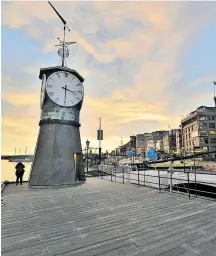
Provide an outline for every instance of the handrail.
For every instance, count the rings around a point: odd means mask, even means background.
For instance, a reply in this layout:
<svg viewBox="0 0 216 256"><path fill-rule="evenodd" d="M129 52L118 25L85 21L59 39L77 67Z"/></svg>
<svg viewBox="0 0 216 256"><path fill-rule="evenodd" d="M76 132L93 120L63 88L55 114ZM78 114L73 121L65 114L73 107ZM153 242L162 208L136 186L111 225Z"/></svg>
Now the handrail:
<svg viewBox="0 0 216 256"><path fill-rule="evenodd" d="M188 193L189 200L194 193L195 197L202 195L209 196L216 198L216 173L211 173L201 172L197 170L191 170L185 171L172 169L170 170L163 170L155 169L147 170L143 168L139 168L138 167L136 171L132 171L128 166L121 166L123 172L116 171L119 167L112 166L106 167L101 166L101 170L103 175L99 176L104 179L107 175L111 179L107 178L112 182L119 182L125 184L131 184L141 186L146 186L155 188L160 190L170 190L170 193L178 192L179 193ZM204 177L199 175L207 175ZM208 180L211 176L212 180Z"/></svg>

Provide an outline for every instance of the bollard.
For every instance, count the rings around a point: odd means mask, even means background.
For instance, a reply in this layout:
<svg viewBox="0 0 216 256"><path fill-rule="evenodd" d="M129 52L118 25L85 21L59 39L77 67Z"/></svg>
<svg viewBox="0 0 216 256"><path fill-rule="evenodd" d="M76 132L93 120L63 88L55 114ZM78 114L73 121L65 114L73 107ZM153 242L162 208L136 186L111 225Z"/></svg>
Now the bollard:
<svg viewBox="0 0 216 256"><path fill-rule="evenodd" d="M115 182L116 180L116 165L115 167Z"/></svg>

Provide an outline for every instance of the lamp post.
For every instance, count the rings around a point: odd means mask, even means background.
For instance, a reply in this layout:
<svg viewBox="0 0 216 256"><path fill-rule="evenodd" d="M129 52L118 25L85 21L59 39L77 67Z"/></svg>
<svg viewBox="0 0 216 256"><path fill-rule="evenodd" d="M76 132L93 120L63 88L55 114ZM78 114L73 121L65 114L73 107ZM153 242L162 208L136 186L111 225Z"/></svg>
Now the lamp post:
<svg viewBox="0 0 216 256"><path fill-rule="evenodd" d="M182 152L184 155L185 158L185 146L184 133L183 126L181 122L181 133L182 141L181 141L182 143L181 147L182 145ZM184 167L184 173L185 171L185 159L183 159Z"/></svg>
<svg viewBox="0 0 216 256"><path fill-rule="evenodd" d="M90 141L89 142L87 138L86 144L87 148L87 174L88 172L88 152Z"/></svg>

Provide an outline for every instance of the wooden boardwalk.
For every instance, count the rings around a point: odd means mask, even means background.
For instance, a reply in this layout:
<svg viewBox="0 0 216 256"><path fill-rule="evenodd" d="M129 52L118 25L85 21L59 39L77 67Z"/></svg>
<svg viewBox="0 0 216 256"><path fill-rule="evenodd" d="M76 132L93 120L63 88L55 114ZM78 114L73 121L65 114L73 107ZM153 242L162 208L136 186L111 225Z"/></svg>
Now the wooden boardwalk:
<svg viewBox="0 0 216 256"><path fill-rule="evenodd" d="M216 201L199 198L189 200L187 196L167 193L148 188L119 184L97 178L89 178L86 183L75 187L57 189L29 190L26 184L22 186L8 185L3 192L5 206L2 207L2 255L7 256L32 255L91 256L95 255L110 256L120 255L129 256L154 256L158 255L165 256L191 256L195 255L210 256L216 255Z"/></svg>

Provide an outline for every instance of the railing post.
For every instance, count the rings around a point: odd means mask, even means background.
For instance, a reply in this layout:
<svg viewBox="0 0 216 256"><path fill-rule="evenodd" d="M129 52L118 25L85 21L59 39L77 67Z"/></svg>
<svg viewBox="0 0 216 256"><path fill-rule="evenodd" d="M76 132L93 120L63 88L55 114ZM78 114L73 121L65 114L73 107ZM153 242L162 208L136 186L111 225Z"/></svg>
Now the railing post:
<svg viewBox="0 0 216 256"><path fill-rule="evenodd" d="M101 166L100 171L101 169L101 174L102 178L102 180L104 175L103 170L103 166Z"/></svg>
<svg viewBox="0 0 216 256"><path fill-rule="evenodd" d="M111 175L111 182L112 180L112 167L110 167Z"/></svg>
<svg viewBox="0 0 216 256"><path fill-rule="evenodd" d="M144 187L145 185L145 171L147 170L144 170Z"/></svg>
<svg viewBox="0 0 216 256"><path fill-rule="evenodd" d="M98 166L98 175L100 179L100 166Z"/></svg>
<svg viewBox="0 0 216 256"><path fill-rule="evenodd" d="M160 193L161 189L160 176L160 170L158 168L158 179L159 191Z"/></svg>
<svg viewBox="0 0 216 256"><path fill-rule="evenodd" d="M172 170L170 170L170 193L174 192L173 191L172 186Z"/></svg>
<svg viewBox="0 0 216 256"><path fill-rule="evenodd" d="M124 166L123 168L123 185L124 183Z"/></svg>
<svg viewBox="0 0 216 256"><path fill-rule="evenodd" d="M189 172L187 172L187 176L188 184L188 190L189 200L190 198L190 185L189 176Z"/></svg>
<svg viewBox="0 0 216 256"><path fill-rule="evenodd" d="M197 186L196 181L196 166L194 171L195 177L195 195L197 199L197 188L196 184Z"/></svg>
<svg viewBox="0 0 216 256"><path fill-rule="evenodd" d="M115 182L116 180L116 165L115 167Z"/></svg>
<svg viewBox="0 0 216 256"><path fill-rule="evenodd" d="M138 184L140 187L140 171L138 167Z"/></svg>

